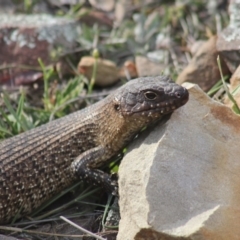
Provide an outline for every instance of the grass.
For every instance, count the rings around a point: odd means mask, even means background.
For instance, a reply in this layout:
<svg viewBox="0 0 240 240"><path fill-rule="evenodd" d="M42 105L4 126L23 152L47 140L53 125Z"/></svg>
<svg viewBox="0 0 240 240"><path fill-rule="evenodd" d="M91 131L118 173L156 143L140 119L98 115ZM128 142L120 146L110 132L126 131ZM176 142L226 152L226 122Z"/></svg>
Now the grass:
<svg viewBox="0 0 240 240"><path fill-rule="evenodd" d="M43 72L44 89L42 99L42 108L29 107L24 91L22 92L17 102L12 102L7 92L3 92L3 101L5 105L5 110L0 109L0 113L2 116L0 119L0 135L2 139L16 135L59 117L66 115L72 111L71 106L74 102L79 101L79 96L85 92L84 88L85 80L83 76L79 75L72 78L62 88L58 88L55 84L53 79L57 76L54 68L45 66L39 58L39 63ZM9 226L13 226L0 228L7 231L13 231L21 233L27 233L33 235L38 234L36 235L54 236L54 234L42 233L38 231L24 230L33 224L40 225L49 222L58 221L60 216L64 214L68 218L74 219L86 217L90 214L97 217L108 207L103 204L96 204L99 200L99 194L95 193L100 191L97 188L93 189L85 186L81 181L55 196L30 215L28 219L22 219L19 223L18 218L20 217L21 209ZM87 87L88 91L88 96L92 91L96 72L94 72L92 78L92 79ZM71 195L71 200L60 204L57 202L69 195ZM75 210L76 206L88 206L85 210L76 212ZM96 208L104 209L98 213L94 213ZM56 234L56 236L71 236L69 235L62 235ZM111 165L117 170L113 162ZM14 107L16 103L18 107Z"/></svg>
<svg viewBox="0 0 240 240"><path fill-rule="evenodd" d="M56 81L50 81L56 77L56 73L54 67L48 67L44 66L43 62L39 58L39 63L43 72L44 91L43 92L42 102L43 108L30 107L26 99L25 93L22 91L17 101L11 102L10 97L7 92L3 92L2 96L5 107L5 111L0 107L0 113L2 116L0 119L0 139L16 135L20 133L31 129L35 127L43 124L56 118L64 116L72 111L72 106L75 102L79 100L79 96L83 93L84 89L85 79L83 75L78 75L70 79L64 86L60 88ZM14 108L15 103L18 107Z"/></svg>
<svg viewBox="0 0 240 240"><path fill-rule="evenodd" d="M232 106L233 111L237 114L240 114L240 110L238 105L235 99L234 98L233 94L231 94L228 88L224 78L223 76L220 60L219 56L218 55L217 60L218 65L220 72L221 78L223 85L225 91L228 97L233 104L233 108ZM237 92L236 88L235 91L233 92ZM237 88L238 90L239 88L239 87Z"/></svg>
<svg viewBox="0 0 240 240"><path fill-rule="evenodd" d="M1 107L0 110L1 115L0 124L0 138L4 139L4 138L19 134L21 132L26 131L30 129L35 127L35 126L32 120L32 117L28 115L24 112L24 102L25 97L23 93L21 95L19 99L17 109L14 109L13 105L11 104L10 99L7 93L3 91L3 101L4 101L7 112L5 112Z"/></svg>
<svg viewBox="0 0 240 240"><path fill-rule="evenodd" d="M227 84L227 79L230 77L226 76L223 76L221 64L221 63L219 55L216 60L218 65L219 70L221 78L207 93L208 95L212 97L221 90L221 92L225 91L225 94L232 103L232 108L233 112L239 115L240 114L240 110L238 105L236 101L234 96L238 93L240 89L240 85L235 88L231 93Z"/></svg>

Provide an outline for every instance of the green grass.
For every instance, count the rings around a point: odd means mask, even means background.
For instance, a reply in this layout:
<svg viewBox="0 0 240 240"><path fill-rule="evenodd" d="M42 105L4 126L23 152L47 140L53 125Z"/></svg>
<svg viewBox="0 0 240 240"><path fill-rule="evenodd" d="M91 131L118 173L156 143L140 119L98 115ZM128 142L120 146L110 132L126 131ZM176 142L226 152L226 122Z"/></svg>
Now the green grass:
<svg viewBox="0 0 240 240"><path fill-rule="evenodd" d="M54 74L53 68L48 69L41 63L44 75L44 91L42 100L43 104L43 108L30 107L26 100L26 97L24 92L21 93L19 99L15 102L11 102L10 98L7 92L3 92L2 94L5 107L0 109L1 118L0 119L0 138L3 139L15 135L33 128L56 118L62 117L71 112L71 104L73 104L73 100L77 101L78 97L82 93L84 85L83 77L79 75L69 80L65 86L61 89L56 87L55 91L52 93L50 93L50 80ZM15 109L14 105L18 105Z"/></svg>
<svg viewBox="0 0 240 240"><path fill-rule="evenodd" d="M239 115L240 114L240 110L238 105L235 99L233 94L231 93L230 92L226 83L223 75L220 61L220 57L218 55L217 60L218 65L220 72L221 78L223 85L225 91L228 97L233 104L232 110L237 114ZM238 88L234 90L234 94L235 93L238 91L239 87Z"/></svg>

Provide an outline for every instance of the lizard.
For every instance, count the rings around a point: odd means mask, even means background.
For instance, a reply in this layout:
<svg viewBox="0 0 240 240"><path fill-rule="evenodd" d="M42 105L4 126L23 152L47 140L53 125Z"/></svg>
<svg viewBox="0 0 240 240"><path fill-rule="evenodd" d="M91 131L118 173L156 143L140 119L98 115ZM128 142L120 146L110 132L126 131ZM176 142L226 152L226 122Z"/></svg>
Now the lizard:
<svg viewBox="0 0 240 240"><path fill-rule="evenodd" d="M5 140L0 143L0 223L7 223L17 215L21 209L20 216L24 216L30 213L46 201L72 184L78 181L84 180L94 185L100 185L110 192L116 191L117 187L116 180L111 179L111 175L106 173L99 169L104 164L111 158L119 154L124 147L144 128L160 120L163 116L172 112L186 103L189 96L188 91L183 87L174 83L169 77L163 75L155 77L141 77L128 82L110 94L105 98L92 105L63 117Z"/></svg>

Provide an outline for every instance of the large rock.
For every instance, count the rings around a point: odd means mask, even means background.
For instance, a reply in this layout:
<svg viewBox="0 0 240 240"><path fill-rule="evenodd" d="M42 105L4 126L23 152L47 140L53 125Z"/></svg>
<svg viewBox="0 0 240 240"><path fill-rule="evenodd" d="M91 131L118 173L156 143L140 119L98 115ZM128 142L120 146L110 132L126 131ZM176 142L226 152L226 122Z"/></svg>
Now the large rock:
<svg viewBox="0 0 240 240"><path fill-rule="evenodd" d="M240 240L240 234L239 220L240 216L240 146L240 117L236 115L227 107L212 100L195 85L187 85L190 93L190 99L187 104L173 113L170 119L163 126L158 126L152 131L143 135L129 147L129 151L123 160L119 170L119 182L121 218L117 240L171 240L175 239L194 240Z"/></svg>
<svg viewBox="0 0 240 240"><path fill-rule="evenodd" d="M33 67L39 67L38 58L41 58L45 64L49 64L59 59L54 54L56 55L57 49L63 52L68 51L72 51L77 45L76 39L81 35L81 27L77 21L62 17L56 17L44 14L27 15L21 14L14 15L2 14L0 16L0 65L7 65L12 64L21 65L25 65Z"/></svg>

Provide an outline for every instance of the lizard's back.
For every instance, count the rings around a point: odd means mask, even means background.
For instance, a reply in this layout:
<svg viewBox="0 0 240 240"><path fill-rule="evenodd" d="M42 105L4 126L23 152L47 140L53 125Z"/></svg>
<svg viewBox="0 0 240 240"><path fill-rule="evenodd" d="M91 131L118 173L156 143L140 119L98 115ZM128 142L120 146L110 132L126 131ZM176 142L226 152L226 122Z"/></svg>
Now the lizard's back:
<svg viewBox="0 0 240 240"><path fill-rule="evenodd" d="M159 77L151 77L136 79L129 82L101 101L87 108L24 133L4 141L0 145L0 223L4 223L9 222L18 212L22 215L29 213L58 192L64 189L78 179L82 178L89 179L107 186L111 186L111 180L109 175L98 170L94 170L103 164L116 154L144 127L157 121L164 115L170 113L187 102L188 98L187 90L172 82L168 77L161 76Z"/></svg>
<svg viewBox="0 0 240 240"><path fill-rule="evenodd" d="M92 139L96 139L97 129L97 123L93 117L89 117L89 113L97 113L98 105L95 105L44 125L14 137L6 140L0 144L0 222L2 221L1 216L5 216L4 222L9 220L13 214L17 214L19 210L22 214L29 213L43 202L61 190L65 188L75 181L75 176L71 169L71 163L78 155L91 148L95 147L96 143L93 141L88 141L89 135Z"/></svg>

